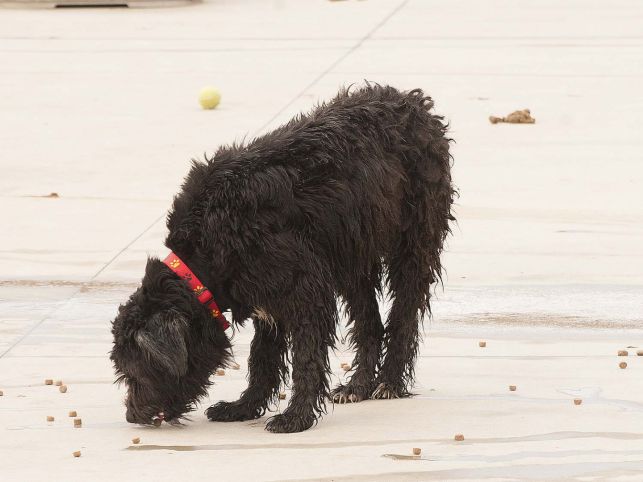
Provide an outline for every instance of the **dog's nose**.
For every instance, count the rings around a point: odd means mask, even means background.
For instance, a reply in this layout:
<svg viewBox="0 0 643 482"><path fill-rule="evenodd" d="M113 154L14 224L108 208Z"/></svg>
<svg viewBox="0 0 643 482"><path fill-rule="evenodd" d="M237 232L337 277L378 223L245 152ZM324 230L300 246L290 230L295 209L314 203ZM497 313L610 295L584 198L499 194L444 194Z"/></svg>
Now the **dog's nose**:
<svg viewBox="0 0 643 482"><path fill-rule="evenodd" d="M134 416L129 408L126 411L126 421L129 423L136 423Z"/></svg>

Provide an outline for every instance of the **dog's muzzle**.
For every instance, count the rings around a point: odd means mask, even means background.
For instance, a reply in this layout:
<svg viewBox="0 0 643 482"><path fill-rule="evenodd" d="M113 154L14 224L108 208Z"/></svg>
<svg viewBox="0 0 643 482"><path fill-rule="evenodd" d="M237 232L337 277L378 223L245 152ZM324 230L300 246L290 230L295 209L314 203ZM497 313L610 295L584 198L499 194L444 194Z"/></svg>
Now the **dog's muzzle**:
<svg viewBox="0 0 643 482"><path fill-rule="evenodd" d="M132 409L128 407L126 411L126 421L129 423L134 423L144 425L148 425L152 424L156 426L160 426L165 419L165 415L162 411L157 414L150 417L137 416Z"/></svg>

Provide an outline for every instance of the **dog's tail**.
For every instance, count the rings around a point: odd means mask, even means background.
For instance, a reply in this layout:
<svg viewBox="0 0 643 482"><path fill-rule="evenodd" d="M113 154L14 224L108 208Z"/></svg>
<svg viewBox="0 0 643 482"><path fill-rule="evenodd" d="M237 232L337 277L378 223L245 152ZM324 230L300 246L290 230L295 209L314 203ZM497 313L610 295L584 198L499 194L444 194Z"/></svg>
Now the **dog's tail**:
<svg viewBox="0 0 643 482"><path fill-rule="evenodd" d="M441 256L446 236L451 232L450 223L455 220L451 209L456 192L452 184L451 171L452 158L449 152L450 139L446 136L448 127L443 118L432 113L433 101L420 90L416 89L405 94L405 104L409 110L405 132L408 149L403 160L408 178L402 206L401 250L407 250L408 257L414 261L416 290L424 295L420 310L422 315L430 311L430 288L434 283L442 281L442 271Z"/></svg>

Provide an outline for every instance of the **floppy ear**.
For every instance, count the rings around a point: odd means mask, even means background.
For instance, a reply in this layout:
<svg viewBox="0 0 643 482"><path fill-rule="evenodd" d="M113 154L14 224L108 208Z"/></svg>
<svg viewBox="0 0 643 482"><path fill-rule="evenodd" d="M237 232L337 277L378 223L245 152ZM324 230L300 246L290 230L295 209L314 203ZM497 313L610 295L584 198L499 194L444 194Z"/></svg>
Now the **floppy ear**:
<svg viewBox="0 0 643 482"><path fill-rule="evenodd" d="M151 363L157 363L171 375L178 378L187 372L188 360L188 354L185 339L185 332L187 325L186 319L174 312L169 312L169 315L156 315L149 320L145 327L137 332L135 336L136 341Z"/></svg>

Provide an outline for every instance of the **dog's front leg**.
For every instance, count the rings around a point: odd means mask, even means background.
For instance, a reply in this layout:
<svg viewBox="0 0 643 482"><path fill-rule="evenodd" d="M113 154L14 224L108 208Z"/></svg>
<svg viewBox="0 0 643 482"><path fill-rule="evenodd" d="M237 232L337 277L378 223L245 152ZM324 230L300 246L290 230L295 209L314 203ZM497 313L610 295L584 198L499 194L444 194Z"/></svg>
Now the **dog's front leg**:
<svg viewBox="0 0 643 482"><path fill-rule="evenodd" d="M292 345L292 397L289 405L284 412L269 419L266 429L276 433L284 433L301 432L311 427L325 410L325 401L329 394L329 370L328 349L333 346L337 316L335 300L332 291L320 289L307 292L309 296L297 299L298 310L290 315L290 326ZM310 299L311 293L318 294L318 299Z"/></svg>
<svg viewBox="0 0 643 482"><path fill-rule="evenodd" d="M283 331L276 322L270 322L264 319L253 318L255 333L251 346L251 353L248 361L249 371L248 377L249 381L248 387L242 394L239 400L232 402L220 402L208 408L205 415L212 421L218 421L225 422L251 420L263 416L270 402L277 396L280 383L287 377L288 372L285 359L287 351L286 337Z"/></svg>

